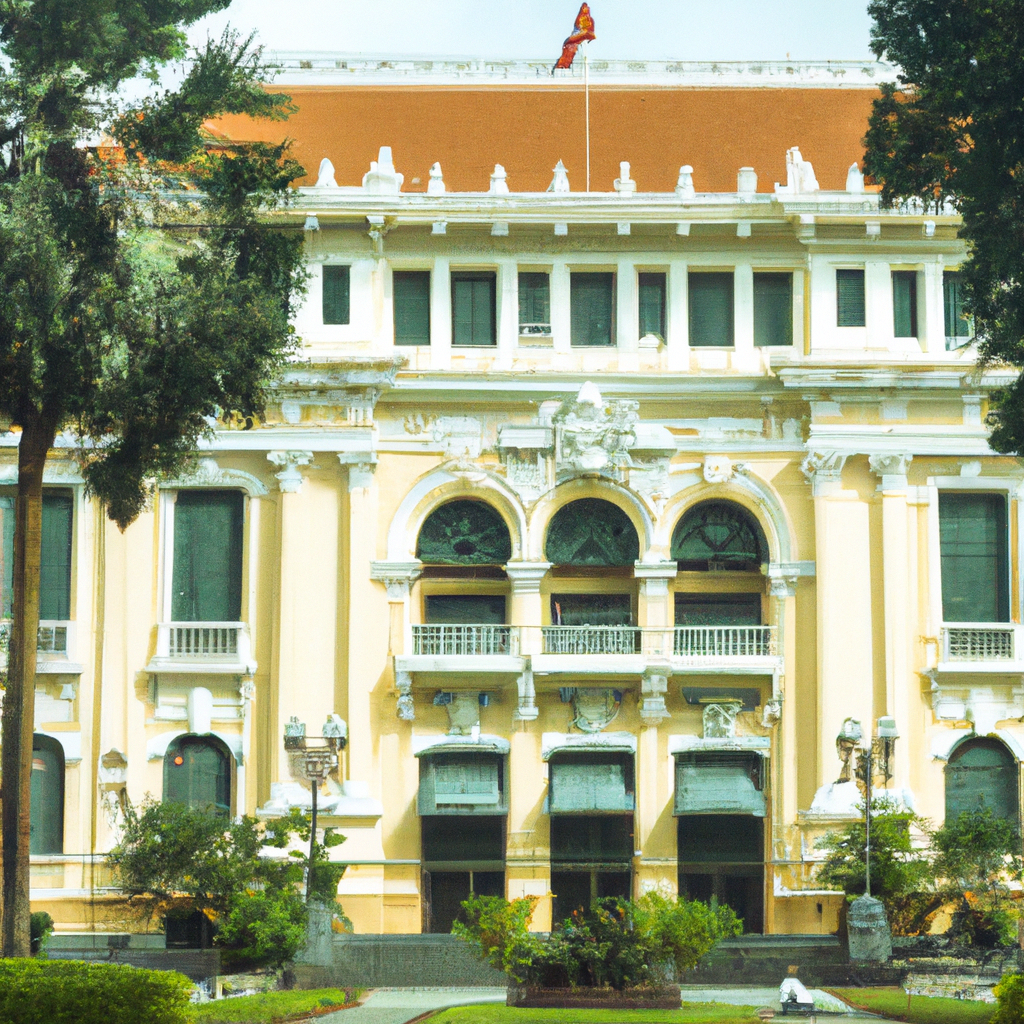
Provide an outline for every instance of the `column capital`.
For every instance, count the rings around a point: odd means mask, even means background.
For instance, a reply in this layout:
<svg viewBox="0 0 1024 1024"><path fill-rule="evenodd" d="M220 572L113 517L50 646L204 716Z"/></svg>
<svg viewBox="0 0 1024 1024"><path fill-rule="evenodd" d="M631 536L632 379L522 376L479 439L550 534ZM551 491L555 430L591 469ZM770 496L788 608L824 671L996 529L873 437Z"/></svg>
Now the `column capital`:
<svg viewBox="0 0 1024 1024"><path fill-rule="evenodd" d="M672 560L645 562L638 560L634 564L634 576L638 579L659 579L670 580L675 578L678 572L678 565L676 561Z"/></svg>
<svg viewBox="0 0 1024 1024"><path fill-rule="evenodd" d="M542 580L553 564L549 562L520 562L508 562L504 567L512 583L513 593L539 593Z"/></svg>
<svg viewBox="0 0 1024 1024"><path fill-rule="evenodd" d="M848 453L813 449L808 452L801 465L801 470L813 489L814 496L820 496L840 488L843 468L848 457Z"/></svg>
<svg viewBox="0 0 1024 1024"><path fill-rule="evenodd" d="M267 453L267 459L281 470L275 474L279 484L279 490L284 493L296 493L300 490L303 480L301 468L309 466L313 459L313 451L303 450L274 450Z"/></svg>
<svg viewBox="0 0 1024 1024"><path fill-rule="evenodd" d="M794 597L798 580L801 576L812 577L816 575L816 565L814 561L796 561L771 563L762 569L768 580L771 597L784 598Z"/></svg>
<svg viewBox="0 0 1024 1024"><path fill-rule="evenodd" d="M913 455L905 453L880 453L869 455L869 465L871 472L881 477L880 489L884 491L895 490L907 490L907 471Z"/></svg>
<svg viewBox="0 0 1024 1024"><path fill-rule="evenodd" d="M422 562L418 560L408 561L388 561L382 560L370 562L370 578L385 585L389 601L396 603L403 601L408 597L411 587L422 573Z"/></svg>
<svg viewBox="0 0 1024 1024"><path fill-rule="evenodd" d="M350 492L357 490L365 490L370 488L377 465L377 455L373 452L342 452L337 455L340 464L347 468L348 488Z"/></svg>

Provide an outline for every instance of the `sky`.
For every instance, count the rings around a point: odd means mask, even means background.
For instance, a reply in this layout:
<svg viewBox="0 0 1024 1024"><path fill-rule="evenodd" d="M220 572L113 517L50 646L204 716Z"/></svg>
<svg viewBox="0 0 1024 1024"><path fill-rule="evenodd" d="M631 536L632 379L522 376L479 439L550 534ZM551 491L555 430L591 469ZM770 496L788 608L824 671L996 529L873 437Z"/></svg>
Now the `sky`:
<svg viewBox="0 0 1024 1024"><path fill-rule="evenodd" d="M579 0L286 0L235 0L226 11L202 20L189 33L194 44L221 32L228 23L245 33L254 31L266 49L398 55L471 56L494 58L556 58L579 10ZM690 0L590 0L598 38L591 46L591 59L766 60L870 59L867 0L716 0L700 3Z"/></svg>

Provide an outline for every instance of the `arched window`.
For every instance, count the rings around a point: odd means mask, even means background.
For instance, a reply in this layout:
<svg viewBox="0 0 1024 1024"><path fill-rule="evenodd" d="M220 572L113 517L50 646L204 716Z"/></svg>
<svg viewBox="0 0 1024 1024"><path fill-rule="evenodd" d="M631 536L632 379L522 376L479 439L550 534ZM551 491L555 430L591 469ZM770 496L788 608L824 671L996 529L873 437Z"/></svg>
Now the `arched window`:
<svg viewBox="0 0 1024 1024"><path fill-rule="evenodd" d="M64 778L65 764L63 750L58 741L37 733L33 736L30 817L30 854L63 854L64 805Z"/></svg>
<svg viewBox="0 0 1024 1024"><path fill-rule="evenodd" d="M589 498L570 502L556 512L548 528L545 549L547 560L559 566L592 566L599 567L632 566L639 557L639 538L635 527L624 511L609 501Z"/></svg>
<svg viewBox="0 0 1024 1024"><path fill-rule="evenodd" d="M182 804L191 808L226 815L230 813L231 779L231 755L221 741L215 738L185 735L170 743L164 761L164 802Z"/></svg>
<svg viewBox="0 0 1024 1024"><path fill-rule="evenodd" d="M989 738L978 738L964 742L953 751L945 769L945 816L948 823L964 812L988 808L997 816L1009 820L1016 826L1018 819L1018 763L1003 742Z"/></svg>
<svg viewBox="0 0 1024 1024"><path fill-rule="evenodd" d="M681 571L759 571L761 565L768 560L767 544L762 530L754 517L740 505L727 501L714 500L700 503L686 512L675 528L671 545L671 557L678 562Z"/></svg>
<svg viewBox="0 0 1024 1024"><path fill-rule="evenodd" d="M424 522L418 537L416 554L424 563L446 565L504 565L511 557L511 540L506 523L494 508L484 502L475 500L456 500L444 504L433 511Z"/></svg>

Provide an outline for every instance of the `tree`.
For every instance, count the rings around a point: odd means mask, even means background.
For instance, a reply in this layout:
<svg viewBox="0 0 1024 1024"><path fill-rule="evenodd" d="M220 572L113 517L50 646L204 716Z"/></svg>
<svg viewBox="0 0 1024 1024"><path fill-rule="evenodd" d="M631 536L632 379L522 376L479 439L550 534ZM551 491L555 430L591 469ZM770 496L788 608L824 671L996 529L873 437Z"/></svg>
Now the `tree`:
<svg viewBox="0 0 1024 1024"><path fill-rule="evenodd" d="M195 52L178 87L156 91L132 109L116 101L118 87L139 73L150 74L186 53L183 29L231 0L36 0L32 3L4 0L0 8L0 417L20 433L14 564L14 607L2 727L3 841L2 942L5 956L29 955L29 815L32 719L39 606L41 500L44 463L58 436L76 438L87 486L123 530L144 507L152 477L179 473L214 421L248 427L264 406L266 383L291 348L289 309L304 283L300 237L272 229L261 215L279 201L302 168L288 158L285 146L206 144L204 120L226 112L281 119L291 110L286 97L265 91L259 50L230 32ZM120 146L116 160L82 142L106 131Z"/></svg>
<svg viewBox="0 0 1024 1024"><path fill-rule="evenodd" d="M884 85L874 107L866 139L865 169L881 184L884 205L913 198L931 208L948 201L960 211L968 257L962 268L967 312L973 317L982 366L1001 363L1024 367L1024 129L1024 0L872 0L868 10L874 20L871 49L902 68L897 85ZM991 446L1004 453L1024 453L1024 377L994 395Z"/></svg>

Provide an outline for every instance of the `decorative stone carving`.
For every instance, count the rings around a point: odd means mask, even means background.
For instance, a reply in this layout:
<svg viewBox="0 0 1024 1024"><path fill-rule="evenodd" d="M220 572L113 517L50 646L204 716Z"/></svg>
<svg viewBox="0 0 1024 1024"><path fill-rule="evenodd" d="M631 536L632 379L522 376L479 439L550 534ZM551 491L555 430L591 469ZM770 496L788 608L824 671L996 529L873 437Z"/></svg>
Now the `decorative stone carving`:
<svg viewBox="0 0 1024 1024"><path fill-rule="evenodd" d="M374 251L378 258L383 258L384 252L384 238L394 224L382 215L368 215L366 219L368 224L368 234L373 244Z"/></svg>
<svg viewBox="0 0 1024 1024"><path fill-rule="evenodd" d="M496 164L490 178L490 183L489 192L492 194L508 194L509 190L505 168L501 164Z"/></svg>
<svg viewBox="0 0 1024 1024"><path fill-rule="evenodd" d="M726 456L707 456L704 461L703 468L704 479L710 483L721 484L729 482L734 472L732 461Z"/></svg>
<svg viewBox="0 0 1024 1024"><path fill-rule="evenodd" d="M671 460L667 457L648 459L633 459L633 464L629 471L629 486L641 495L659 516L662 512L671 492L669 464Z"/></svg>
<svg viewBox="0 0 1024 1024"><path fill-rule="evenodd" d="M770 563L764 570L768 578L770 595L781 599L795 596L797 581L801 576L814 577L816 573L816 565L814 561L798 561L794 562L782 562Z"/></svg>
<svg viewBox="0 0 1024 1024"><path fill-rule="evenodd" d="M614 189L620 196L627 197L633 195L636 191L636 182L630 178L630 164L627 160L620 162L620 177L614 180Z"/></svg>
<svg viewBox="0 0 1024 1024"><path fill-rule="evenodd" d="M690 165L684 165L680 167L675 193L677 197L682 200L690 200L695 198L695 190L693 180L693 167ZM689 224L686 224L687 232L678 231L679 234L688 234Z"/></svg>
<svg viewBox="0 0 1024 1024"><path fill-rule="evenodd" d="M297 451L280 450L268 452L267 459L281 469L275 475L279 483L279 489L284 493L296 493L300 490L303 480L301 467L308 466L312 461L314 454L310 451Z"/></svg>
<svg viewBox="0 0 1024 1024"><path fill-rule="evenodd" d="M604 401L596 385L587 381L574 399L564 402L552 420L556 430L556 453L559 469L596 473L631 465L629 450L636 442L636 427L639 417L639 403L635 401Z"/></svg>
<svg viewBox="0 0 1024 1024"><path fill-rule="evenodd" d="M516 594L539 593L542 580L551 567L551 562L508 562L505 567L506 572L511 582L512 592Z"/></svg>
<svg viewBox="0 0 1024 1024"><path fill-rule="evenodd" d="M388 561L374 561L370 563L370 578L385 585L389 601L398 604L408 598L411 586L419 577L422 571L422 562L418 560L408 562Z"/></svg>
<svg viewBox="0 0 1024 1024"><path fill-rule="evenodd" d="M362 182L363 189L370 194L385 195L398 195L404 180L404 176L396 171L393 162L392 149L388 146L380 147L377 161L371 161L370 170L364 176Z"/></svg>
<svg viewBox="0 0 1024 1024"><path fill-rule="evenodd" d="M742 706L740 702L724 702L722 703L710 703L705 706L703 712L703 739L719 739L736 738L736 717Z"/></svg>
<svg viewBox="0 0 1024 1024"><path fill-rule="evenodd" d="M447 735L471 735L480 728L480 694L474 693L455 693L443 695L450 698L444 704L448 714L450 726Z"/></svg>
<svg viewBox="0 0 1024 1024"><path fill-rule="evenodd" d="M776 182L775 189L777 193L796 194L804 194L818 191L820 187L818 183L811 163L802 157L799 147L793 147L786 152L787 182L785 187Z"/></svg>
<svg viewBox="0 0 1024 1024"><path fill-rule="evenodd" d="M427 195L440 195L445 193L446 187L443 178L442 168L439 162L435 162L431 167L429 173L429 180L427 190Z"/></svg>
<svg viewBox="0 0 1024 1024"><path fill-rule="evenodd" d="M842 471L848 457L847 453L813 450L807 454L801 465L801 469L805 477L812 486L816 495L829 487L838 486L841 482Z"/></svg>
<svg viewBox="0 0 1024 1024"><path fill-rule="evenodd" d="M416 718L412 690L412 675L408 672L398 671L395 675L396 686L398 690L397 717L404 721L412 721Z"/></svg>
<svg viewBox="0 0 1024 1024"><path fill-rule="evenodd" d="M527 506L533 505L548 488L547 460L542 452L507 450L505 454L506 480Z"/></svg>
<svg viewBox="0 0 1024 1024"><path fill-rule="evenodd" d="M268 494L268 487L254 475L241 470L220 468L216 460L208 456L198 460L195 470L165 484L167 488L186 487L211 487L226 488L239 487L245 490L252 497L260 497Z"/></svg>
<svg viewBox="0 0 1024 1024"><path fill-rule="evenodd" d="M117 831L124 808L127 774L127 760L119 750L113 748L101 756L98 772L98 781L103 809L109 828Z"/></svg>
<svg viewBox="0 0 1024 1024"><path fill-rule="evenodd" d="M371 485L377 464L377 456L372 453L338 453L339 463L347 468L348 474L348 488L350 492L357 490L367 490Z"/></svg>
<svg viewBox="0 0 1024 1024"><path fill-rule="evenodd" d="M904 489L907 485L907 472L909 464L913 458L912 454L877 454L869 456L869 466L873 474L881 476L881 490L898 489Z"/></svg>
<svg viewBox="0 0 1024 1024"><path fill-rule="evenodd" d="M318 176L315 187L320 188L328 187L337 188L338 184L335 177L335 169L331 160L325 157L321 161L319 167Z"/></svg>
<svg viewBox="0 0 1024 1024"><path fill-rule="evenodd" d="M861 194L864 192L864 175L855 161L848 170L846 182L846 191L850 193Z"/></svg>
<svg viewBox="0 0 1024 1024"><path fill-rule="evenodd" d="M764 707L762 715L762 727L766 729L770 729L777 725L781 720L782 714L782 700L774 698L767 701Z"/></svg>
<svg viewBox="0 0 1024 1024"><path fill-rule="evenodd" d="M575 714L574 725L584 733L598 733L610 724L618 714L620 703L620 698L616 691L606 688L576 688L573 694L572 699Z"/></svg>
<svg viewBox="0 0 1024 1024"><path fill-rule="evenodd" d="M932 673L931 693L933 713L941 721L970 723L976 735L985 736L995 732L997 722L1024 718L1024 685L999 682L988 683L984 685L968 686L947 683Z"/></svg>
<svg viewBox="0 0 1024 1024"><path fill-rule="evenodd" d="M558 193L566 193L570 192L570 186L566 168L560 159L554 168L552 181L548 187L547 191Z"/></svg>
<svg viewBox="0 0 1024 1024"><path fill-rule="evenodd" d="M478 459L483 447L483 425L479 419L472 417L440 417L434 421L432 432L434 440L442 445L448 458L462 461Z"/></svg>
<svg viewBox="0 0 1024 1024"><path fill-rule="evenodd" d="M666 673L648 670L644 674L641 681L641 705L639 711L641 719L645 726L657 727L661 722L670 717L665 702L665 697L668 687L668 677Z"/></svg>
<svg viewBox="0 0 1024 1024"><path fill-rule="evenodd" d="M536 705L536 694L532 669L528 668L520 674L517 681L518 695L518 705L513 714L513 720L525 721L536 720L540 711Z"/></svg>

